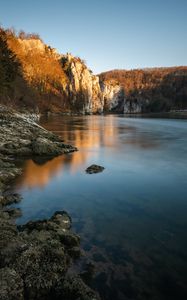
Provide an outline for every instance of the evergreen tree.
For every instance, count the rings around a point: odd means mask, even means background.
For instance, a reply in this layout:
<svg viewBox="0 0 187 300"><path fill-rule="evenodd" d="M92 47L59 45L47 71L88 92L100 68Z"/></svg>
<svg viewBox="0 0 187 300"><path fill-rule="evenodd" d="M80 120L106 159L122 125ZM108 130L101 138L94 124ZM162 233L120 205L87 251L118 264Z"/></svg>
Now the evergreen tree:
<svg viewBox="0 0 187 300"><path fill-rule="evenodd" d="M5 33L3 29L0 28L0 94L3 94L5 90L6 90L11 87L11 83L13 82L16 76L19 72L19 64L14 53L8 48L7 39L6 33Z"/></svg>

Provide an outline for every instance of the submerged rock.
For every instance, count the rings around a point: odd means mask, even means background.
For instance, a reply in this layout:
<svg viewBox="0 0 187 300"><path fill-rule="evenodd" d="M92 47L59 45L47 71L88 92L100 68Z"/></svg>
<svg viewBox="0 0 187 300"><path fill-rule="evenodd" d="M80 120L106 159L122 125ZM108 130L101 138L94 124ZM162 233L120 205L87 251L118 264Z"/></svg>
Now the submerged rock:
<svg viewBox="0 0 187 300"><path fill-rule="evenodd" d="M94 164L90 166L86 169L86 173L89 173L90 174L102 172L105 168L101 166Z"/></svg>
<svg viewBox="0 0 187 300"><path fill-rule="evenodd" d="M81 276L73 276L67 275L69 276L66 276L61 284L60 283L59 290L59 294L63 297L58 299L75 300L99 300L100 298L95 292L84 283L80 277Z"/></svg>

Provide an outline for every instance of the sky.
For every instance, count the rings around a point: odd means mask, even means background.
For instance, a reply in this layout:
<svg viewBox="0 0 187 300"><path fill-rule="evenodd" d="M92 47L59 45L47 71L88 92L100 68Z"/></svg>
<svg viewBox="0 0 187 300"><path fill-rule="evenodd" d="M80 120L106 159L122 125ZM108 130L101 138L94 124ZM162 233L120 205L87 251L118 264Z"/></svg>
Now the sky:
<svg viewBox="0 0 187 300"><path fill-rule="evenodd" d="M187 65L187 0L76 0L0 0L0 24L4 27L13 27L18 31L22 29L27 32L34 32L40 35L44 42L55 48L61 53L65 53L69 52L84 59L89 67L95 74L112 69L129 69L151 67L172 66Z"/></svg>

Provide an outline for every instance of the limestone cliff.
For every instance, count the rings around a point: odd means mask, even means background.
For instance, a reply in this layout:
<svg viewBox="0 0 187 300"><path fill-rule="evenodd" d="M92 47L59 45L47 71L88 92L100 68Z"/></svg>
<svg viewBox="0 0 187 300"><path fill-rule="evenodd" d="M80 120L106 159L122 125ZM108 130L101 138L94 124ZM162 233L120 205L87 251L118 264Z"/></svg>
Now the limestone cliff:
<svg viewBox="0 0 187 300"><path fill-rule="evenodd" d="M76 112L89 114L92 113L113 112L111 111L123 112L124 98L124 89L120 86L118 82L114 80L106 81L100 81L99 76L93 75L91 71L87 67L84 62L80 58L72 56L71 54L67 54L62 56L61 60L63 71L64 69L69 80L68 91L68 97L71 102L71 110Z"/></svg>
<svg viewBox="0 0 187 300"><path fill-rule="evenodd" d="M135 101L131 100L127 100L124 102L124 106L123 113L131 114L132 113L142 113L143 111L142 107L142 103L140 101L134 100Z"/></svg>
<svg viewBox="0 0 187 300"><path fill-rule="evenodd" d="M89 113L87 114L93 113L102 112L103 108L102 97L99 81L99 77L92 74L85 64L80 58L72 56L71 54L61 56L61 61L62 67L68 77L69 83L67 87L68 97L70 101L71 105L70 104L71 111L79 113Z"/></svg>
<svg viewBox="0 0 187 300"><path fill-rule="evenodd" d="M103 111L108 112L123 112L123 109L125 101L125 94L124 90L117 81L113 80L109 80L105 81L100 81L101 91L102 91L103 105Z"/></svg>

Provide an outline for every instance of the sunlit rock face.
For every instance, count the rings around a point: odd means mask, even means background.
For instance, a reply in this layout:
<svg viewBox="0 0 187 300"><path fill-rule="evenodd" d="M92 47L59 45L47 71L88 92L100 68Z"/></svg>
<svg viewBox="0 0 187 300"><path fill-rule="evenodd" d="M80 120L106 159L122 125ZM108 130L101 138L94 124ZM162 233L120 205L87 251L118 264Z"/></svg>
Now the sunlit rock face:
<svg viewBox="0 0 187 300"><path fill-rule="evenodd" d="M43 52L44 54L45 50L45 45L41 40L37 39L22 39L18 38L18 42L21 44L22 50L26 52L35 50L35 51L39 52Z"/></svg>
<svg viewBox="0 0 187 300"><path fill-rule="evenodd" d="M103 108L102 97L99 81L99 77L92 74L85 64L80 58L72 56L70 53L66 55L62 56L61 60L63 69L64 69L69 79L68 92L69 99L71 103L71 110L78 113L88 114L93 113L102 112Z"/></svg>
<svg viewBox="0 0 187 300"><path fill-rule="evenodd" d="M64 69L69 79L68 91L68 95L71 102L71 110L76 112L86 114L108 112L117 110L118 111L123 112L124 95L124 91L122 87L115 81L111 80L105 82L99 81L99 76L93 75L92 73L81 59L73 56L70 54L62 56L61 60L63 69Z"/></svg>
<svg viewBox="0 0 187 300"><path fill-rule="evenodd" d="M123 112L123 108L125 96L124 89L114 80L110 80L108 81L100 82L103 100L103 110L109 112L115 111L118 112Z"/></svg>
<svg viewBox="0 0 187 300"><path fill-rule="evenodd" d="M50 54L55 59L60 59L61 55L59 54L55 48L51 48L49 45L45 44L42 40L34 38L24 39L22 39L18 38L17 41L20 45L21 51L26 53L33 52L33 51L36 53L46 55L46 53Z"/></svg>

